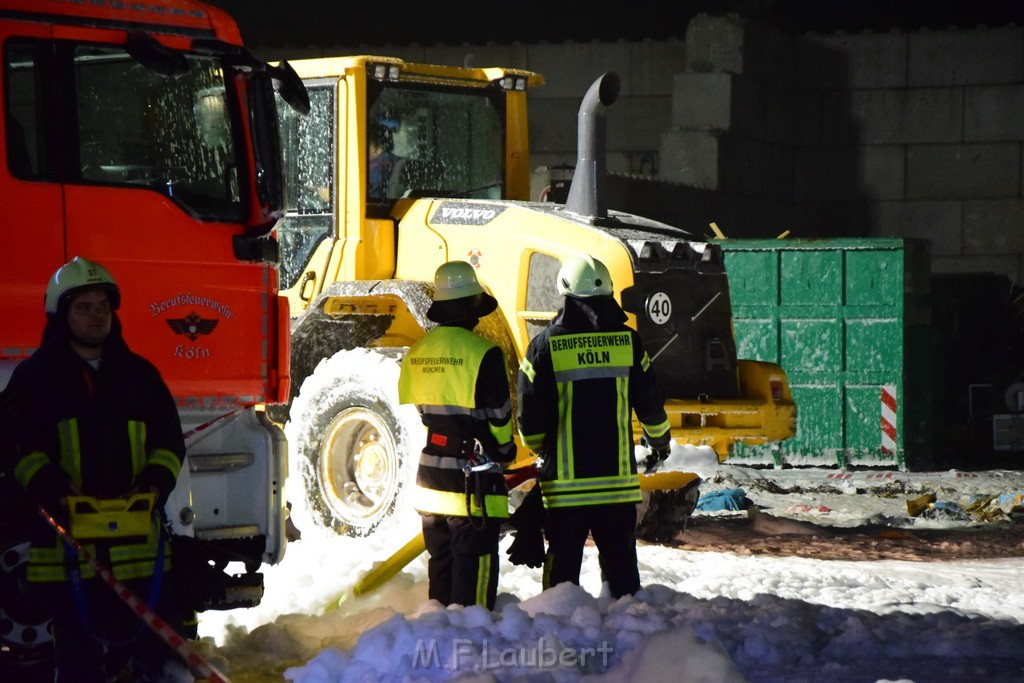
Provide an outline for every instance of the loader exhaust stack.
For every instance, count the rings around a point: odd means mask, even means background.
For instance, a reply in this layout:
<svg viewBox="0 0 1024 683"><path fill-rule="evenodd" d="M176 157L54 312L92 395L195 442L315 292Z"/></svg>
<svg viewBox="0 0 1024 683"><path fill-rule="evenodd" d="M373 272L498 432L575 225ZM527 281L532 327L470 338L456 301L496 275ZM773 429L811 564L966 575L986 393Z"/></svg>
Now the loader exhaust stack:
<svg viewBox="0 0 1024 683"><path fill-rule="evenodd" d="M616 72L607 72L593 83L584 97L578 113L578 151L576 167L566 203L566 209L580 215L601 218L607 218L607 209L604 198L604 190L606 167L606 124L604 110L616 100L620 87L620 80Z"/></svg>

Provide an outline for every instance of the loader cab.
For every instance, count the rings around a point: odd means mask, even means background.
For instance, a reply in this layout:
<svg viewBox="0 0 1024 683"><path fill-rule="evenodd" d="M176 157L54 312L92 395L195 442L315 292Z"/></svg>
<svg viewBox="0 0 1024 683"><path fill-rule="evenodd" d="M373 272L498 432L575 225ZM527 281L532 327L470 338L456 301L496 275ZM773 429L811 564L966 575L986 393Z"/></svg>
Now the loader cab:
<svg viewBox="0 0 1024 683"><path fill-rule="evenodd" d="M388 215L397 199L428 196L452 196L499 199L504 197L505 173L503 160L504 140L504 99L501 91L370 81L367 89L370 106L367 115L367 214Z"/></svg>
<svg viewBox="0 0 1024 683"><path fill-rule="evenodd" d="M540 80L535 74L511 75L500 69L473 69L410 64L393 58L349 57L292 61L310 93L311 114L302 118L279 104L287 189L286 214L276 233L281 246L282 291L287 291L293 315L299 315L326 286L339 281L386 279L395 277L399 224L420 198L437 197L488 199L527 199L529 191L525 126L525 92L528 79Z"/></svg>
<svg viewBox="0 0 1024 683"><path fill-rule="evenodd" d="M306 83L311 106L308 116L299 116L279 100L278 105L284 164L285 188L285 218L278 224L277 233L281 250L280 273L282 292L298 289L304 299L312 293L310 275L299 281L309 268L314 253L328 251L334 238L337 196L335 191L336 175L335 149L339 146L336 137L336 90L333 79ZM296 303L301 299L290 296L291 312L297 313Z"/></svg>

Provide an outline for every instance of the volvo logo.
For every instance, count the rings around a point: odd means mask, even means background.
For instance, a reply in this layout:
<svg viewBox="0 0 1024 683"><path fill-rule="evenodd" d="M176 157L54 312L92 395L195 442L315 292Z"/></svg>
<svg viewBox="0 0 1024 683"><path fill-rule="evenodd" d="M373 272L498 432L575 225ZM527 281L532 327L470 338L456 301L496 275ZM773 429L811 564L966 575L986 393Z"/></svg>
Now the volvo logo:
<svg viewBox="0 0 1024 683"><path fill-rule="evenodd" d="M505 207L486 204L478 204L463 202L443 202L433 214L432 222L436 224L471 225L484 225L491 222L503 212Z"/></svg>
<svg viewBox="0 0 1024 683"><path fill-rule="evenodd" d="M496 211L489 209L451 208L440 208L441 217L445 219L467 219L473 221L490 221L497 215Z"/></svg>

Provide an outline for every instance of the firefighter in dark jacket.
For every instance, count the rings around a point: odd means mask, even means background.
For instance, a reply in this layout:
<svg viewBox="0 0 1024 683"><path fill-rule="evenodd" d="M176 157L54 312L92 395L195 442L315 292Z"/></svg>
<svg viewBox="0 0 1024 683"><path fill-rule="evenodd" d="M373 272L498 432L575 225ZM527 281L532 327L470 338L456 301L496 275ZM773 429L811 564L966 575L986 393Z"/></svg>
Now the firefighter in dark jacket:
<svg viewBox="0 0 1024 683"><path fill-rule="evenodd" d="M120 290L106 268L78 256L57 270L49 281L45 297L46 324L40 348L14 369L3 403L12 409L13 475L34 502L63 527L76 535L81 546L179 634L183 615L172 591L170 554L158 513L175 483L185 450L180 422L174 399L154 366L127 348L116 312L120 302ZM57 681L104 681L130 670L131 681L164 680L165 676L188 674L175 652L138 618L93 568L41 515L35 516L27 574L30 590L39 596L52 618ZM130 537L77 527L68 503L69 496L88 496L103 501L126 501L138 494L153 494L153 513L147 522L148 496L142 496L140 524ZM96 507L80 508L72 498L73 510L84 513Z"/></svg>
<svg viewBox="0 0 1024 683"><path fill-rule="evenodd" d="M509 513L502 465L515 459L509 384L504 354L497 345L472 331L481 318L495 310L498 302L480 286L472 266L460 260L442 264L435 273L435 291L426 317L439 324L412 346L403 361L399 382L399 401L416 405L428 432L417 470L414 506L421 514L425 545L428 552L428 596L444 604L494 606L497 591L499 530Z"/></svg>
<svg viewBox="0 0 1024 683"><path fill-rule="evenodd" d="M545 509L544 532L548 545L543 574L544 589L566 581L578 584L584 546L589 533L597 546L602 575L614 597L635 593L640 587L636 550L636 506L641 500L631 424L631 409L635 413L657 458L664 459L669 453L670 435L663 397L638 334L625 325L626 315L612 296L612 282L604 264L591 256L568 259L557 274L557 287L565 303L550 325L532 340L518 372L518 426L523 443L539 456L541 494Z"/></svg>

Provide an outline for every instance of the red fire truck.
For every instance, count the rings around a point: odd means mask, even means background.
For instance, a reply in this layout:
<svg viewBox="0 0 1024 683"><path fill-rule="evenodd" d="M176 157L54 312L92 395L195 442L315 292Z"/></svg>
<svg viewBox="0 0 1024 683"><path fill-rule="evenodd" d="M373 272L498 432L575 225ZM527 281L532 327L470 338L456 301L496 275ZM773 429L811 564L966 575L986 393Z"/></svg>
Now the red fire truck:
<svg viewBox="0 0 1024 683"><path fill-rule="evenodd" d="M243 47L237 24L222 10L191 0L0 0L0 48L2 55L0 146L0 235L0 388L5 386L14 367L38 346L44 324L43 289L54 270L76 255L99 262L112 273L122 289L121 317L129 346L156 364L177 399L188 448L187 461L166 512L177 536L187 539L203 573L196 609L220 609L257 604L263 594L259 565L280 561L284 551L286 447L282 431L261 408L289 397L288 305L278 294L277 245L271 234L282 208L282 176L274 89L299 109L309 107L303 86L287 64L273 66L257 60ZM0 658L5 667L33 659L50 644L46 617L25 601L20 590L26 558L25 517L37 512L18 497L17 486L6 478L0 481Z"/></svg>

